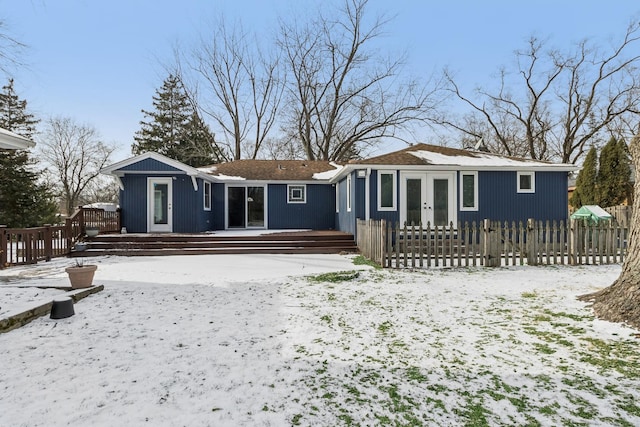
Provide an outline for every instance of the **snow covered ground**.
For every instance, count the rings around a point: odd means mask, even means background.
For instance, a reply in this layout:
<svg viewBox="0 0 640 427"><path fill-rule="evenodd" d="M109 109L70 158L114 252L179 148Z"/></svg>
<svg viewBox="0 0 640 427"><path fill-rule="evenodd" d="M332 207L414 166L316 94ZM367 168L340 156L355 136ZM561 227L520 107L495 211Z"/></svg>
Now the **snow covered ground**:
<svg viewBox="0 0 640 427"><path fill-rule="evenodd" d="M575 297L609 285L619 274L620 266L476 268L409 271L377 270L352 264L353 256L325 255L216 255L179 257L99 258L95 283L105 285L105 290L76 303L74 317L56 321L45 317L0 336L0 426L125 425L180 426L387 425L640 425L640 349L633 329L595 320L589 308ZM15 291L14 285L66 284L67 258L0 271L1 308L35 296Z"/></svg>

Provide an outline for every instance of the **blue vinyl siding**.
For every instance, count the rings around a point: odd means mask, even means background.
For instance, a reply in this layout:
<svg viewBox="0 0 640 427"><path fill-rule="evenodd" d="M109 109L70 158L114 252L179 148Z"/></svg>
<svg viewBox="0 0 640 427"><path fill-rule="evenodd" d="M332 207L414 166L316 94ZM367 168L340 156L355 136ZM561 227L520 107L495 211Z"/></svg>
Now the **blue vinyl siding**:
<svg viewBox="0 0 640 427"><path fill-rule="evenodd" d="M203 210L203 185L202 180L198 180L198 192L194 191L191 177L182 174L173 176L172 191L173 231L180 233L202 232L210 229L211 217L211 212ZM121 178L124 185L125 191L121 192L122 223L128 232L147 232L147 178L152 175L136 174L125 176Z"/></svg>
<svg viewBox="0 0 640 427"><path fill-rule="evenodd" d="M216 183L212 185L212 208L210 213L210 221L211 227L209 230L225 230L225 185L220 183Z"/></svg>
<svg viewBox="0 0 640 427"><path fill-rule="evenodd" d="M351 173L352 180L351 178L352 189L351 194L352 200L351 204L352 208L351 212L347 212L347 181L346 177L336 184L339 188L339 211L336 215L336 229L349 233L355 234L356 215L355 202L355 184L357 180L355 173Z"/></svg>
<svg viewBox="0 0 640 427"><path fill-rule="evenodd" d="M335 210L335 194L332 184L306 184L306 203L288 203L287 184L268 184L268 229L303 229L326 230L335 228L334 214Z"/></svg>
<svg viewBox="0 0 640 427"><path fill-rule="evenodd" d="M530 217L540 221L567 221L568 214L567 172L535 172L535 193L517 193L516 171L478 171L478 193L479 211L458 211L458 218L459 222L477 222L487 219L512 222L527 221ZM459 194L458 207L461 202Z"/></svg>
<svg viewBox="0 0 640 427"><path fill-rule="evenodd" d="M123 167L118 170L125 171L135 171L146 172L150 171L159 172L174 172L185 173L169 165L154 159L148 158L132 164Z"/></svg>
<svg viewBox="0 0 640 427"><path fill-rule="evenodd" d="M370 214L370 218L376 220L384 219L394 224L399 221L399 209L400 203L399 199L400 189L400 181L398 175L399 175L398 171L395 171L396 177L396 211L378 211L378 187L379 171L373 170L370 176L370 201L371 207ZM388 170L384 171L388 173Z"/></svg>
<svg viewBox="0 0 640 427"><path fill-rule="evenodd" d="M120 192L120 200L122 225L126 228L128 232L141 233L147 232L147 175L126 175L121 178L125 190Z"/></svg>

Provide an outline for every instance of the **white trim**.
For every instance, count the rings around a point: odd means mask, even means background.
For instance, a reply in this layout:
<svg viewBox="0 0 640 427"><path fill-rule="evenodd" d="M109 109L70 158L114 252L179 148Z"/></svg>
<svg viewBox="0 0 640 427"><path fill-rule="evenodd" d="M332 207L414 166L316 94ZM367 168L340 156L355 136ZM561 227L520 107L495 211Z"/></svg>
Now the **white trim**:
<svg viewBox="0 0 640 427"><path fill-rule="evenodd" d="M306 204L307 188L305 184L299 185L301 184L287 184L287 204ZM301 198L292 198L292 194L291 192L293 188L294 192L297 188L301 190Z"/></svg>
<svg viewBox="0 0 640 427"><path fill-rule="evenodd" d="M517 174L517 193L535 193L535 172L533 171L518 171ZM520 187L521 180L520 179L521 176L530 176L531 178L530 183L531 181L531 188L527 189L524 189Z"/></svg>
<svg viewBox="0 0 640 427"><path fill-rule="evenodd" d="M397 211L397 174L395 170L377 170L377 211ZM388 207L384 207L381 205L382 199L382 183L381 177L383 174L392 175L392 206Z"/></svg>
<svg viewBox="0 0 640 427"><path fill-rule="evenodd" d="M145 153L126 159L108 166L100 170L100 173L118 176L122 176L126 174L145 174L149 175L153 174L170 175L180 174L180 172L184 173L192 177L194 188L197 192L197 184L195 181L195 177L212 182L221 181L213 176L173 159L167 157L155 152L145 152ZM176 171L137 171L121 170L122 168L148 159L152 159L177 169Z"/></svg>
<svg viewBox="0 0 640 427"><path fill-rule="evenodd" d="M351 201L352 195L352 187L351 189L352 181L352 176L353 175L349 174L346 179L346 204L347 212L351 212L352 210L352 199Z"/></svg>
<svg viewBox="0 0 640 427"><path fill-rule="evenodd" d="M335 183L337 184L334 184L335 190L335 212L338 213L340 212L340 198L339 183Z"/></svg>
<svg viewBox="0 0 640 427"><path fill-rule="evenodd" d="M34 147L36 144L29 139L8 130L0 128L0 149L25 149Z"/></svg>
<svg viewBox="0 0 640 427"><path fill-rule="evenodd" d="M478 180L478 171L460 171L459 190L459 195L460 211L478 211L479 209L478 191L479 187ZM474 205L469 207L464 206L464 175L473 176L474 178L474 185L473 189L474 197Z"/></svg>
<svg viewBox="0 0 640 427"><path fill-rule="evenodd" d="M212 188L212 184L204 180L203 185L203 210L206 211L211 211L212 207L212 201L211 197L212 193L211 188ZM209 203L208 204L207 206L207 199Z"/></svg>
<svg viewBox="0 0 640 427"><path fill-rule="evenodd" d="M173 183L173 177L147 177L147 232L173 232L173 213L172 209L173 197L172 191ZM153 215L155 206L155 201L152 186L155 183L162 183L167 184L168 188L167 201L167 224L154 224L154 219Z"/></svg>

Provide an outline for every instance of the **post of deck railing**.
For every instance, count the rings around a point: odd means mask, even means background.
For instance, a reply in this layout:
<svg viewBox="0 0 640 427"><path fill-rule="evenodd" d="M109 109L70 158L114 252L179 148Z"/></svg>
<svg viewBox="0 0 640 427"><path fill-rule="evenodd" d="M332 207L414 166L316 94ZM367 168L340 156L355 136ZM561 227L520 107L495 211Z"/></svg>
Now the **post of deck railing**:
<svg viewBox="0 0 640 427"><path fill-rule="evenodd" d="M0 269L5 268L8 264L7 254L8 250L7 225L0 225Z"/></svg>
<svg viewBox="0 0 640 427"><path fill-rule="evenodd" d="M45 224L44 235L44 256L46 261L50 261L53 255L53 238L51 226L50 224Z"/></svg>

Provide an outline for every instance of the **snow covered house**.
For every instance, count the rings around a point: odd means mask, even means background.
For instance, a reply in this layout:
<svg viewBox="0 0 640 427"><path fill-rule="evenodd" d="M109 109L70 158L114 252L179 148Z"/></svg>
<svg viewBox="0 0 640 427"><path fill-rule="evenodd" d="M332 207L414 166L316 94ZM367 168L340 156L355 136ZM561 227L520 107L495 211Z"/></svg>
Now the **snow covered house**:
<svg viewBox="0 0 640 427"><path fill-rule="evenodd" d="M131 232L200 232L238 228L338 230L355 233L356 219L385 219L395 222L444 224L487 219L504 221L549 220L566 220L568 216L567 183L569 172L575 170L574 166L506 157L488 153L421 144L417 144L399 151L341 165L324 161L288 160L241 160L197 169L150 151L104 168L103 172L115 176L119 182L123 225Z"/></svg>

